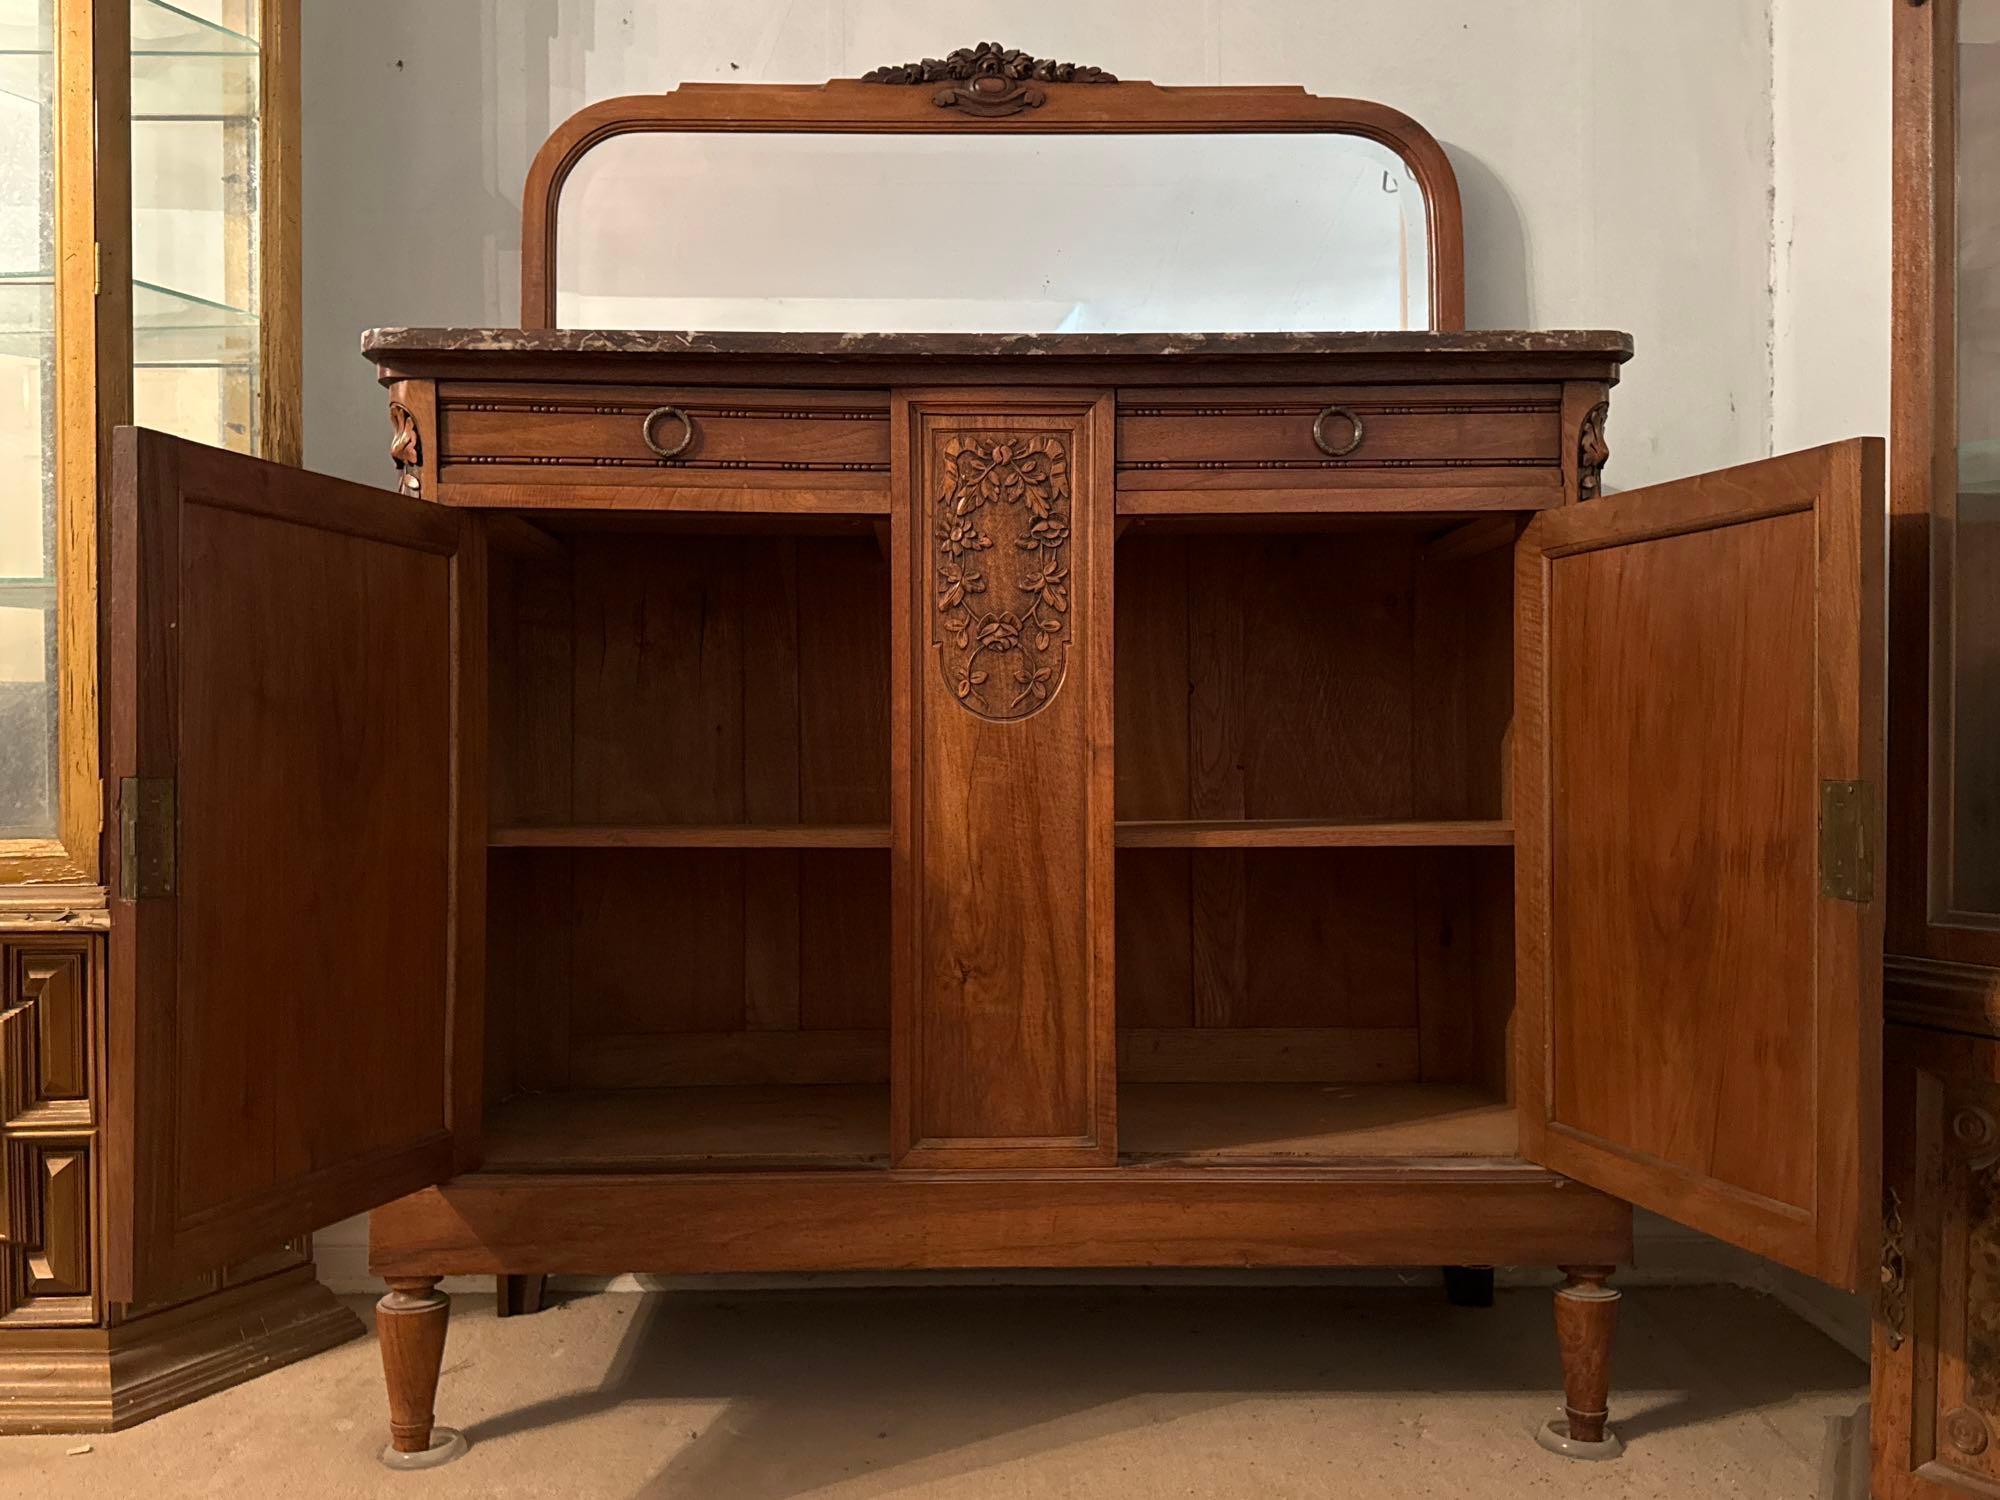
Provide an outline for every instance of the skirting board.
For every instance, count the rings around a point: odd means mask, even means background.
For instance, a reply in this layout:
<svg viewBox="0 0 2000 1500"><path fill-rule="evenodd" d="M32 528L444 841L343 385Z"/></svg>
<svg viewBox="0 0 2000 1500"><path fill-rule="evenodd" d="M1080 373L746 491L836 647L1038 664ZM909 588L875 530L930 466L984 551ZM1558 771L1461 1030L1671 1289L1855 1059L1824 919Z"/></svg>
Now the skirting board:
<svg viewBox="0 0 2000 1500"><path fill-rule="evenodd" d="M120 1430L363 1334L362 1322L316 1279L312 1266L302 1266L114 1328L0 1330L0 1435L103 1432Z"/></svg>

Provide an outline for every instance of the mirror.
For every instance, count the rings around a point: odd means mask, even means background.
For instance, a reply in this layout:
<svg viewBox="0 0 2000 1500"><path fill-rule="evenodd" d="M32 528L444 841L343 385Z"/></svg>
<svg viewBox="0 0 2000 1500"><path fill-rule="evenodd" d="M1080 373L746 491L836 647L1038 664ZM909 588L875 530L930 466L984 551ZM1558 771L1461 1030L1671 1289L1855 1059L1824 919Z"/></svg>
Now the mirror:
<svg viewBox="0 0 2000 1500"><path fill-rule="evenodd" d="M1432 327L1430 228L1423 189L1397 151L1360 135L1330 132L986 134L661 131L613 134L579 159L557 200L556 321L559 328L761 331L1000 332L1368 331Z"/></svg>

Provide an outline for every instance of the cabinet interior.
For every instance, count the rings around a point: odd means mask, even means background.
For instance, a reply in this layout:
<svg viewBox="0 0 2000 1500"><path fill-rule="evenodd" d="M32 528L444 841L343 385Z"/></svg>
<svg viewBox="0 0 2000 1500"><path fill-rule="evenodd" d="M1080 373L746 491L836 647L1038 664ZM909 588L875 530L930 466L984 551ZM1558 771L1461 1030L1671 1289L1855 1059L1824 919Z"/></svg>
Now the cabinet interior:
<svg viewBox="0 0 2000 1500"><path fill-rule="evenodd" d="M1512 522L1452 523L1421 517L1363 517L1340 529L1131 528L1119 543L1117 563L1117 964L1121 1152L1129 1158L1507 1155L1517 1148L1508 1077L1513 901L1506 767L1512 704Z"/></svg>
<svg viewBox="0 0 2000 1500"><path fill-rule="evenodd" d="M888 1164L890 576L884 541L867 522L688 524L576 512L495 530L491 575L486 1162L491 1168L880 1167ZM1482 534L1426 517L1310 531L1133 527L1117 545L1117 989L1121 1155L1141 1161L1506 1156L1515 1150L1506 1043L1512 999L1512 854L1504 771L1512 695L1511 528Z"/></svg>

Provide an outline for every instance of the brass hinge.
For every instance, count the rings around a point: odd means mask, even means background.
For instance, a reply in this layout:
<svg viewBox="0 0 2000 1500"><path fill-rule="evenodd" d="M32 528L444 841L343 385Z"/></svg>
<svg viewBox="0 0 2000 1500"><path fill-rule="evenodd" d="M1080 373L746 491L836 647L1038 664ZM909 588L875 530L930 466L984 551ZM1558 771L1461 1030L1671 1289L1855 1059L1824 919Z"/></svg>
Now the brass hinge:
<svg viewBox="0 0 2000 1500"><path fill-rule="evenodd" d="M124 900L165 899L175 894L177 832L174 781L170 778L126 777L119 782L120 855L119 863L120 893Z"/></svg>
<svg viewBox="0 0 2000 1500"><path fill-rule="evenodd" d="M1874 899L1878 817L1876 787L1868 781L1821 781L1819 833L1821 892L1823 896L1865 905Z"/></svg>

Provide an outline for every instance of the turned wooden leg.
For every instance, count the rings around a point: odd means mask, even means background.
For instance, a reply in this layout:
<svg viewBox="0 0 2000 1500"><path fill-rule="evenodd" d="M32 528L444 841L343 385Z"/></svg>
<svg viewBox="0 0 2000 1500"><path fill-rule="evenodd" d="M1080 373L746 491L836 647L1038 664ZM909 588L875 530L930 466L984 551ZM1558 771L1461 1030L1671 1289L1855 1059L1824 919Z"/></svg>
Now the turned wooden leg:
<svg viewBox="0 0 2000 1500"><path fill-rule="evenodd" d="M503 1318L538 1313L544 1309L548 1276L544 1275L521 1274L496 1276L496 1315Z"/></svg>
<svg viewBox="0 0 2000 1500"><path fill-rule="evenodd" d="M450 1309L449 1298L439 1290L439 1277L387 1278L390 1291L377 1303L376 1328L382 1355L390 1414L390 1444L383 1454L384 1460L399 1468L447 1461L465 1449L463 1435L434 1426L434 1401L442 1363Z"/></svg>
<svg viewBox="0 0 2000 1500"><path fill-rule="evenodd" d="M1444 1285L1449 1303L1454 1306L1470 1308L1491 1308L1494 1303L1494 1269L1489 1267L1445 1266L1443 1270Z"/></svg>
<svg viewBox="0 0 2000 1500"><path fill-rule="evenodd" d="M1607 1266L1564 1266L1565 1284L1556 1292L1555 1319L1565 1385L1565 1417L1541 1434L1544 1446L1573 1457L1615 1457L1623 1446L1607 1430L1611 1354L1620 1293L1605 1285L1615 1268Z"/></svg>

